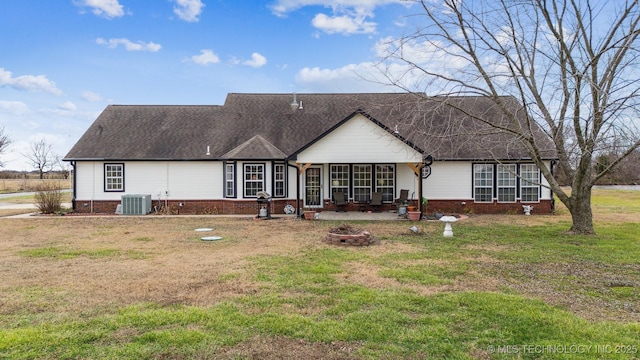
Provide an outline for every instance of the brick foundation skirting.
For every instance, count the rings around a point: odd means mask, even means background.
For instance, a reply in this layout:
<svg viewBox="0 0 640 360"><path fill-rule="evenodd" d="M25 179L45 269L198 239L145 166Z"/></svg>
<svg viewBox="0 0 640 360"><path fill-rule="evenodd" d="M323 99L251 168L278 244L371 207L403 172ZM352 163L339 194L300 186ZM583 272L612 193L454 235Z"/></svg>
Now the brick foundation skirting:
<svg viewBox="0 0 640 360"><path fill-rule="evenodd" d="M258 215L260 210L264 204L258 204L256 200L177 200L161 201L153 200L151 213L160 212L164 214L203 215ZM121 200L104 201L74 200L74 211L80 213L91 213L114 214ZM271 215L280 215L284 214L284 207L289 204L296 207L296 200L286 200L274 199L267 204L270 206Z"/></svg>
<svg viewBox="0 0 640 360"><path fill-rule="evenodd" d="M186 200L152 201L152 213L159 211L165 214L205 215L258 215L263 204L258 204L256 200L237 200L226 199L222 200ZM425 213L429 214L438 213L479 214L518 214L523 213L522 205L533 205L532 215L541 214L551 214L553 210L553 203L549 200L543 200L537 203L500 203L496 202L488 203L477 203L467 200L429 200ZM74 210L79 213L96 213L111 214L115 213L119 200L105 201L75 200L74 205ZM274 199L268 203L272 216L284 214L285 205L291 205L296 208L296 200ZM374 210L366 204L350 202L344 209L348 211L365 211ZM327 198L323 207L317 211L334 211L338 209ZM386 211L397 209L391 204L385 204L375 210ZM408 204L417 206L417 200Z"/></svg>

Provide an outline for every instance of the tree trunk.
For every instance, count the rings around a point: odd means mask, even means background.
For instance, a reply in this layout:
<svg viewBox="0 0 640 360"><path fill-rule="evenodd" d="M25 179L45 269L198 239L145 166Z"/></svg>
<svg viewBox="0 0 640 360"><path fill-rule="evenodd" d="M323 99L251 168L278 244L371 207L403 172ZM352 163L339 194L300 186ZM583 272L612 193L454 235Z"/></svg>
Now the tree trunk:
<svg viewBox="0 0 640 360"><path fill-rule="evenodd" d="M569 232L573 234L594 235L595 233L593 225L593 221L591 203L591 187L586 187L584 188L572 189L572 194L569 203L567 205L572 217L572 226Z"/></svg>

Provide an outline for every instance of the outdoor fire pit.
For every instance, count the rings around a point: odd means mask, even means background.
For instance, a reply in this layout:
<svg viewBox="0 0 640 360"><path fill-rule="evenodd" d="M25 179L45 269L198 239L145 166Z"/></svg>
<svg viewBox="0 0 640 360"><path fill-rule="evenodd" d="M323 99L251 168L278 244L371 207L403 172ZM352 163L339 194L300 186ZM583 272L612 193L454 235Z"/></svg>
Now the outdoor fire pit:
<svg viewBox="0 0 640 360"><path fill-rule="evenodd" d="M367 246L373 243L374 239L369 231L365 231L354 228L350 225L344 224L336 228L330 229L325 238L326 243L342 246Z"/></svg>

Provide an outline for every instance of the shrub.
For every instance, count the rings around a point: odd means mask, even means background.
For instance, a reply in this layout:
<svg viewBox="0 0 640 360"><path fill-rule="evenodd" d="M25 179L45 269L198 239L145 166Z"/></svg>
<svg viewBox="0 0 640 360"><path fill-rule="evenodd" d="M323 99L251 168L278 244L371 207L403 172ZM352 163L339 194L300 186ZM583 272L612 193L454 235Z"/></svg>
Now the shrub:
<svg viewBox="0 0 640 360"><path fill-rule="evenodd" d="M44 183L38 187L37 192L35 198L36 205L40 212L46 214L51 214L59 212L62 210L62 193L58 187L53 184L48 183Z"/></svg>

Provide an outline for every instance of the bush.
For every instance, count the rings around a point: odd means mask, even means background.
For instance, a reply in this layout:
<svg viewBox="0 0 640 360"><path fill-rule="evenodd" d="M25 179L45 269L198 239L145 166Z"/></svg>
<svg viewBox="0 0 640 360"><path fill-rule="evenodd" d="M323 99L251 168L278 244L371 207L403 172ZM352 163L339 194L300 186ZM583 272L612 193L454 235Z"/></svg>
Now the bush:
<svg viewBox="0 0 640 360"><path fill-rule="evenodd" d="M51 214L59 212L62 210L62 193L58 187L53 184L44 183L38 187L37 192L35 198L36 205L40 212L46 214Z"/></svg>

